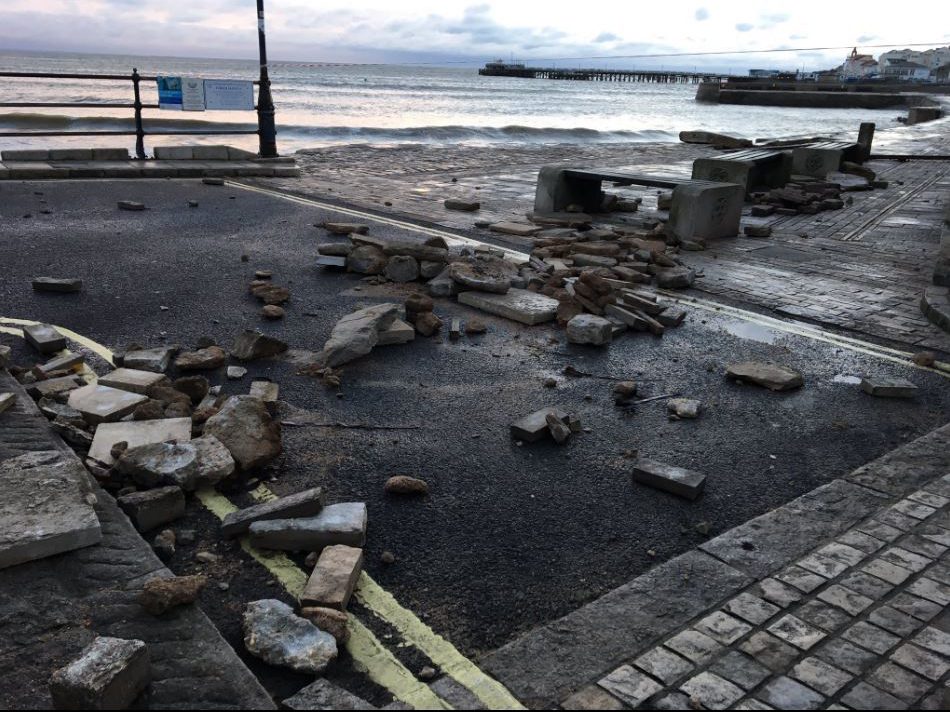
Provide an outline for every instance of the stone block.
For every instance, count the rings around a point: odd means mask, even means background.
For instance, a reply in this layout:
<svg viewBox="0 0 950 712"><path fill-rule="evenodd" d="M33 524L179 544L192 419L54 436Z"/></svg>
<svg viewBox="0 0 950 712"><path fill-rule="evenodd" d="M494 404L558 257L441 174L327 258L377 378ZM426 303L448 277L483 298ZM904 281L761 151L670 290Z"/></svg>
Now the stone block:
<svg viewBox="0 0 950 712"><path fill-rule="evenodd" d="M566 326L567 341L574 344L587 344L599 346L606 345L612 342L613 328L612 324L608 319L590 314L580 314L570 319Z"/></svg>
<svg viewBox="0 0 950 712"><path fill-rule="evenodd" d="M28 393L35 398L51 397L57 394L75 390L82 386L85 382L77 376L65 376L36 382L25 386Z"/></svg>
<svg viewBox="0 0 950 712"><path fill-rule="evenodd" d="M677 307L667 307L656 316L656 320L665 327L678 327L685 319L686 315L686 311Z"/></svg>
<svg viewBox="0 0 950 712"><path fill-rule="evenodd" d="M249 529L251 544L259 548L268 549L298 551L319 551L326 546L339 544L361 548L365 543L367 520L367 511L365 503L342 503L326 507L316 517L259 521L252 523Z"/></svg>
<svg viewBox="0 0 950 712"><path fill-rule="evenodd" d="M193 151L193 147L189 146L164 146L160 147L156 147L153 152L155 160L190 160L194 158Z"/></svg>
<svg viewBox="0 0 950 712"><path fill-rule="evenodd" d="M363 561L363 549L342 545L332 545L323 549L300 599L301 606L309 607L311 606L345 610L362 569Z"/></svg>
<svg viewBox="0 0 950 712"><path fill-rule="evenodd" d="M633 470L633 477L634 481L668 492L687 499L694 500L703 492L706 476L700 473L682 468L667 465L641 458L635 464Z"/></svg>
<svg viewBox="0 0 950 712"><path fill-rule="evenodd" d="M254 522L278 519L307 518L315 516L323 509L325 501L325 494L322 488L317 487L270 501L254 505L228 514L222 522L221 531L222 535L229 537L245 534Z"/></svg>
<svg viewBox="0 0 950 712"><path fill-rule="evenodd" d="M745 192L744 186L737 184L700 181L690 181L677 186L674 190L669 222L669 226L679 239L693 241L738 236L740 229L740 224Z"/></svg>
<svg viewBox="0 0 950 712"><path fill-rule="evenodd" d="M526 442L535 442L547 437L550 431L547 422L547 417L550 413L566 423L568 416L566 412L554 407L549 407L534 412L521 418L510 425L510 433L512 438Z"/></svg>
<svg viewBox="0 0 950 712"><path fill-rule="evenodd" d="M104 386L137 394L145 395L150 388L164 381L166 377L160 373L123 367L115 370L98 379L98 384Z"/></svg>
<svg viewBox="0 0 950 712"><path fill-rule="evenodd" d="M54 358L44 364L38 365L34 367L33 371L37 376L41 376L47 377L52 374L59 372L72 370L84 363L84 356L80 354L67 353L66 355Z"/></svg>
<svg viewBox="0 0 950 712"><path fill-rule="evenodd" d="M28 344L41 353L46 354L54 353L65 349L67 344L66 338L57 330L53 327L45 324L38 324L34 325L28 325L23 327L24 338Z"/></svg>
<svg viewBox="0 0 950 712"><path fill-rule="evenodd" d="M50 681L50 692L56 709L73 710L128 709L151 682L150 658L146 644L140 640L128 640L106 637L98 637L83 651L79 658L54 673Z"/></svg>
<svg viewBox="0 0 950 712"><path fill-rule="evenodd" d="M919 389L915 384L905 379L898 378L866 377L861 380L861 388L864 392L877 397L900 398L910 398L914 397Z"/></svg>
<svg viewBox="0 0 950 712"><path fill-rule="evenodd" d="M139 394L95 384L91 384L71 392L69 398L68 405L81 413L88 423L95 424L113 422L120 420L134 411L136 407L148 401L146 396Z"/></svg>
<svg viewBox="0 0 950 712"><path fill-rule="evenodd" d="M319 679L297 692L294 696L286 699L281 703L283 707L292 710L373 710L377 708L361 698L354 695L325 679Z"/></svg>
<svg viewBox="0 0 950 712"><path fill-rule="evenodd" d="M82 291L83 283L81 279L71 278L63 278L37 277L32 280L32 287L34 291L42 292L61 293L73 293Z"/></svg>
<svg viewBox="0 0 950 712"><path fill-rule="evenodd" d="M56 161L91 161L93 158L93 150L90 148L67 148L63 149L49 149L49 160Z"/></svg>
<svg viewBox="0 0 950 712"><path fill-rule="evenodd" d="M43 149L18 149L16 150L5 150L0 153L3 161L21 162L46 161L50 159L50 151Z"/></svg>
<svg viewBox="0 0 950 712"><path fill-rule="evenodd" d="M279 384L270 381L262 380L252 381L249 394L263 401L268 410L272 412L276 409L279 393Z"/></svg>
<svg viewBox="0 0 950 712"><path fill-rule="evenodd" d="M223 160L225 161L230 159L229 150L227 146L221 145L196 145L192 147L192 158L195 160Z"/></svg>
<svg viewBox="0 0 950 712"><path fill-rule="evenodd" d="M149 490L127 494L117 498L117 504L124 511L138 531L145 532L159 526L183 516L185 512L185 499L183 491L178 486L168 486Z"/></svg>
<svg viewBox="0 0 950 712"><path fill-rule="evenodd" d="M128 150L124 148L92 148L92 161L126 161L130 160L130 156Z"/></svg>
<svg viewBox="0 0 950 712"><path fill-rule="evenodd" d="M479 210L481 206L478 201L469 201L449 198L445 200L443 204L446 209L450 210L466 212L474 212Z"/></svg>
<svg viewBox="0 0 950 712"><path fill-rule="evenodd" d="M347 256L337 256L318 254L314 263L319 266L345 268L347 264Z"/></svg>
<svg viewBox="0 0 950 712"><path fill-rule="evenodd" d="M396 319L390 327L382 331L378 332L378 337L377 346L408 343L414 339L415 335L415 329L408 323L400 319Z"/></svg>
<svg viewBox="0 0 950 712"><path fill-rule="evenodd" d="M522 237L530 237L535 235L543 229L542 227L525 223L519 223L505 221L492 224L489 229L493 232Z"/></svg>
<svg viewBox="0 0 950 712"><path fill-rule="evenodd" d="M0 462L0 489L3 493L0 503L0 521L4 522L0 534L0 569L98 543L101 539L100 525L93 506L94 502L88 473L74 456L54 451L44 451L26 454Z"/></svg>
<svg viewBox="0 0 950 712"><path fill-rule="evenodd" d="M174 347L159 347L126 352L123 357L121 365L127 368L148 371L156 373L164 373L168 369L172 357L178 349Z"/></svg>
<svg viewBox="0 0 950 712"><path fill-rule="evenodd" d="M792 158L792 173L796 175L809 176L820 178L825 178L828 174L839 171L844 155L844 150L840 148L819 148L806 146L793 149Z"/></svg>
<svg viewBox="0 0 950 712"><path fill-rule="evenodd" d="M16 394L12 393L0 393L0 414L11 408L16 402Z"/></svg>
<svg viewBox="0 0 950 712"><path fill-rule="evenodd" d="M552 298L522 289L511 289L505 294L494 294L471 291L461 292L458 296L459 303L474 307L482 311L500 316L528 325L533 325L547 322L555 319L559 302Z"/></svg>
<svg viewBox="0 0 950 712"><path fill-rule="evenodd" d="M112 423L104 423L98 426L89 453L89 457L107 466L111 466L115 462L110 451L117 442L127 442L129 448L174 440L178 442L186 442L191 440L192 422L191 418L174 418L170 419Z"/></svg>

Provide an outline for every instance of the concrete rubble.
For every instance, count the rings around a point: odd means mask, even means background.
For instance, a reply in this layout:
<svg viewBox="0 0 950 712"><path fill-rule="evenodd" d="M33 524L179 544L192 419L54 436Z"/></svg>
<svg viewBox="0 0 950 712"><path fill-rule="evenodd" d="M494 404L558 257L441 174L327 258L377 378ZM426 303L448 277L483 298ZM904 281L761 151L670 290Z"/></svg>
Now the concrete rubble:
<svg viewBox="0 0 950 712"><path fill-rule="evenodd" d="M315 607L345 610L355 587L363 565L363 549L342 545L333 545L323 548L300 599L301 607Z"/></svg>
<svg viewBox="0 0 950 712"><path fill-rule="evenodd" d="M805 383L802 374L788 367L775 364L759 362L743 362L729 365L726 372L727 376L736 381L752 383L774 391L783 391L797 389Z"/></svg>
<svg viewBox="0 0 950 712"><path fill-rule="evenodd" d="M296 615L291 607L281 601L271 599L252 602L247 605L243 618L244 641L248 651L271 665L288 667L298 672L313 675L320 674L337 656L337 646L334 637L319 629L309 621Z"/></svg>
<svg viewBox="0 0 950 712"><path fill-rule="evenodd" d="M278 519L306 518L316 516L324 507L326 495L322 488L317 487L266 502L261 503L227 514L222 523L221 532L224 537L232 537L245 534L254 522Z"/></svg>
<svg viewBox="0 0 950 712"><path fill-rule="evenodd" d="M367 509L365 503L341 503L328 506L315 516L307 518L276 519L253 522L249 527L250 541L256 547L263 549L298 551L318 551L327 546L338 544L355 547L361 547L365 544L367 521Z"/></svg>
<svg viewBox="0 0 950 712"><path fill-rule="evenodd" d="M705 483L705 475L697 472L656 462L651 460L640 458L635 463L633 467L633 481L694 501L702 493Z"/></svg>
<svg viewBox="0 0 950 712"><path fill-rule="evenodd" d="M913 398L917 393L919 389L914 383L906 379L897 378L866 377L861 380L860 387L867 394L878 397L893 398Z"/></svg>
<svg viewBox="0 0 950 712"><path fill-rule="evenodd" d="M153 615L161 615L174 608L192 603L196 600L209 581L203 575L193 575L164 578L154 578L145 583L138 597L138 601L146 611Z"/></svg>
<svg viewBox="0 0 950 712"><path fill-rule="evenodd" d="M300 690L293 696L282 701L282 706L291 710L371 710L378 709L366 701L337 686L325 679L319 679Z"/></svg>
<svg viewBox="0 0 950 712"><path fill-rule="evenodd" d="M50 680L50 691L55 708L72 710L125 709L130 707L151 682L151 667L148 649L143 641L98 636L73 662L54 672Z"/></svg>

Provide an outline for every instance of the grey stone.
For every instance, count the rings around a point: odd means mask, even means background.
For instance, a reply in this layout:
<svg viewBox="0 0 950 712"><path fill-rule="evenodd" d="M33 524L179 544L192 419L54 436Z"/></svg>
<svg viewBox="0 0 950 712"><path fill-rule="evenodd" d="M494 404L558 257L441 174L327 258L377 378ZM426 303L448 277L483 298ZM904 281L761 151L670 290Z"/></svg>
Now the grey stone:
<svg viewBox="0 0 950 712"><path fill-rule="evenodd" d="M424 279L431 279L436 277L445 270L448 270L442 262L424 260L419 262L420 273L420 277Z"/></svg>
<svg viewBox="0 0 950 712"><path fill-rule="evenodd" d="M744 696L744 691L735 685L719 676L707 671L700 674L690 679L679 688L690 696L691 700L697 702L706 709L713 710L726 710Z"/></svg>
<svg viewBox="0 0 950 712"><path fill-rule="evenodd" d="M366 701L337 686L325 679L319 679L300 690L292 697L285 699L282 703L283 707L292 710L371 710L378 709Z"/></svg>
<svg viewBox="0 0 950 712"><path fill-rule="evenodd" d="M234 461L226 447L211 434L194 440L178 443L161 442L128 448L118 460L116 467L119 472L132 478L142 487L155 487L159 485L174 485L186 491L192 491L201 487L212 486L234 473Z"/></svg>
<svg viewBox="0 0 950 712"><path fill-rule="evenodd" d="M602 317L589 314L579 314L569 320L566 327L566 332L568 341L575 344L606 345L612 341L613 327L610 321Z"/></svg>
<svg viewBox="0 0 950 712"><path fill-rule="evenodd" d="M352 242L331 242L329 243L323 243L318 246L318 250L319 254L324 256L345 257L355 248Z"/></svg>
<svg viewBox="0 0 950 712"><path fill-rule="evenodd" d="M268 408L272 413L275 411L278 400L279 392L279 384L269 381L261 380L253 381L249 390L249 395L260 399Z"/></svg>
<svg viewBox="0 0 950 712"><path fill-rule="evenodd" d="M512 438L528 442L536 442L548 436L550 432L546 417L551 414L565 422L568 414L557 408L549 407L534 412L521 418L510 425L510 433Z"/></svg>
<svg viewBox="0 0 950 712"><path fill-rule="evenodd" d="M32 287L34 291L42 292L61 293L72 293L81 292L83 285L83 280L74 278L63 278L37 277L32 280Z"/></svg>
<svg viewBox="0 0 950 712"><path fill-rule="evenodd" d="M99 385L144 395L152 387L162 382L166 377L160 373L144 370L139 370L126 367L121 367L101 377L97 380Z"/></svg>
<svg viewBox="0 0 950 712"><path fill-rule="evenodd" d="M130 414L140 405L148 400L146 396L136 393L95 384L91 384L70 392L68 405L79 411L90 424L95 424L118 421Z"/></svg>
<svg viewBox="0 0 950 712"><path fill-rule="evenodd" d="M820 708L825 702L824 696L787 677L782 676L775 679L766 685L762 690L757 693L758 698L777 709L811 710Z"/></svg>
<svg viewBox="0 0 950 712"><path fill-rule="evenodd" d="M878 627L862 621L853 625L842 633L842 638L848 641L879 654L883 654L899 642L899 638Z"/></svg>
<svg viewBox="0 0 950 712"><path fill-rule="evenodd" d="M79 376L62 376L64 377L55 378L24 385L27 391L34 398L52 397L58 394L74 391L86 384Z"/></svg>
<svg viewBox="0 0 950 712"><path fill-rule="evenodd" d="M739 646L740 650L771 670L776 673L786 669L799 656L799 651L768 633L758 632L751 636Z"/></svg>
<svg viewBox="0 0 950 712"><path fill-rule="evenodd" d="M350 252L346 259L346 266L349 271L364 274L373 275L380 274L386 269L389 259L381 249L371 245L359 245Z"/></svg>
<svg viewBox="0 0 950 712"><path fill-rule="evenodd" d="M632 707L637 707L651 697L662 691L663 687L654 680L628 665L623 665L602 679L597 683L602 687L625 703Z"/></svg>
<svg viewBox="0 0 950 712"><path fill-rule="evenodd" d="M6 567L99 543L102 537L98 519L94 509L89 476L76 457L55 451L42 451L0 461L0 489L3 493L0 503L0 521L4 522L0 534L0 569Z"/></svg>
<svg viewBox="0 0 950 712"><path fill-rule="evenodd" d="M752 627L725 613L717 611L696 622L693 627L697 630L725 645L730 645L753 629Z"/></svg>
<svg viewBox="0 0 950 712"><path fill-rule="evenodd" d="M458 283L451 278L449 268L440 264L441 271L427 283L427 290L430 295L434 297L446 297L453 296L459 293L460 287Z"/></svg>
<svg viewBox="0 0 950 712"><path fill-rule="evenodd" d="M184 494L178 486L169 486L140 492L136 492L121 496L117 498L117 503L130 519L138 531L144 532L183 516L185 511L185 499Z"/></svg>
<svg viewBox="0 0 950 712"><path fill-rule="evenodd" d="M207 370L214 370L224 365L227 355L224 350L217 346L213 345L208 347L199 349L195 351L182 353L176 357L174 364L180 371Z"/></svg>
<svg viewBox="0 0 950 712"><path fill-rule="evenodd" d="M777 579L792 586L805 593L810 593L828 582L825 577L806 570L798 566L791 566L780 574L776 576Z"/></svg>
<svg viewBox="0 0 950 712"><path fill-rule="evenodd" d="M192 428L191 418L174 418L172 419L152 420L101 424L96 429L92 447L89 453L91 458L107 466L112 465L115 461L111 453L112 447L119 442L127 442L129 449L152 443L160 443L173 440L180 442L190 441Z"/></svg>
<svg viewBox="0 0 950 712"><path fill-rule="evenodd" d="M697 472L664 464L650 460L639 458L633 466L633 481L668 492L687 499L694 500L703 492L706 476Z"/></svg>
<svg viewBox="0 0 950 712"><path fill-rule="evenodd" d="M246 368L238 366L229 366L226 373L228 380L239 380L243 378L248 372Z"/></svg>
<svg viewBox="0 0 950 712"><path fill-rule="evenodd" d="M127 200L121 200L116 204L120 210L133 211L144 211L146 208L146 206L140 202Z"/></svg>
<svg viewBox="0 0 950 712"><path fill-rule="evenodd" d="M204 434L216 437L230 452L241 471L250 471L264 466L280 455L282 451L281 431L279 423L272 418L261 400L252 396L239 395L230 397L217 413L208 419L204 428Z"/></svg>
<svg viewBox="0 0 950 712"><path fill-rule="evenodd" d="M333 636L320 630L306 619L296 616L291 607L277 600L269 599L249 603L245 611L243 625L245 646L250 653L273 665L288 667L298 672L314 675L321 673L337 655L337 646Z"/></svg>
<svg viewBox="0 0 950 712"><path fill-rule="evenodd" d="M329 222L325 222L323 226L326 230L332 234L341 235L348 235L353 234L364 235L369 233L369 226L365 224L357 223Z"/></svg>
<svg viewBox="0 0 950 712"><path fill-rule="evenodd" d="M897 698L861 680L841 698L841 703L852 709L863 710L901 710L906 709L907 705Z"/></svg>
<svg viewBox="0 0 950 712"><path fill-rule="evenodd" d="M252 330L246 330L237 337L231 351L231 355L241 361L250 361L275 356L287 351L288 345L280 340Z"/></svg>
<svg viewBox="0 0 950 712"><path fill-rule="evenodd" d="M376 346L381 346L407 343L414 340L416 331L411 325L401 319L396 319L388 328L379 332Z"/></svg>
<svg viewBox="0 0 950 712"><path fill-rule="evenodd" d="M479 201L464 200L449 198L444 201L444 207L449 210L468 212L474 212L479 210L481 206Z"/></svg>
<svg viewBox="0 0 950 712"><path fill-rule="evenodd" d="M0 344L0 369L5 368L9 365L12 351L11 347L4 345Z"/></svg>
<svg viewBox="0 0 950 712"><path fill-rule="evenodd" d="M691 269L684 267L676 267L664 269L658 272L656 276L658 287L665 289L683 289L691 287L695 281L695 272Z"/></svg>
<svg viewBox="0 0 950 712"><path fill-rule="evenodd" d="M723 606L724 610L754 625L763 623L782 609L748 592L744 592L732 599Z"/></svg>
<svg viewBox="0 0 950 712"><path fill-rule="evenodd" d="M23 332L24 338L29 345L43 354L51 354L65 349L67 345L66 338L57 330L53 327L45 324L36 324L23 326Z"/></svg>
<svg viewBox="0 0 950 712"><path fill-rule="evenodd" d="M325 501L325 491L318 487L258 504L230 513L224 519L221 526L221 534L227 537L233 537L246 533L253 522L280 519L304 518L316 516L323 508Z"/></svg>
<svg viewBox="0 0 950 712"><path fill-rule="evenodd" d="M347 315L338 321L332 330L323 350L322 359L328 366L337 367L369 353L378 342L379 332L388 329L399 315L400 309L398 304L388 303L365 308Z"/></svg>
<svg viewBox="0 0 950 712"><path fill-rule="evenodd" d="M12 393L0 393L0 414L11 408L16 402L16 394Z"/></svg>
<svg viewBox="0 0 950 712"><path fill-rule="evenodd" d="M458 284L461 289L500 294L507 294L512 287L512 280L517 274L516 268L510 263L500 258L483 259L478 258L454 262L448 266L448 276Z"/></svg>
<svg viewBox="0 0 950 712"><path fill-rule="evenodd" d="M173 347L159 347L157 348L145 349L126 352L123 357L122 365L127 368L149 371L156 373L164 373L168 369L172 357L177 349Z"/></svg>
<svg viewBox="0 0 950 712"><path fill-rule="evenodd" d="M803 650L808 650L824 638L825 633L792 615L786 615L771 625L767 630L772 634L790 644Z"/></svg>
<svg viewBox="0 0 950 712"><path fill-rule="evenodd" d="M862 675L878 662L878 655L839 638L830 641L824 645L816 652L816 656L825 662L844 670L854 675Z"/></svg>
<svg viewBox="0 0 950 712"><path fill-rule="evenodd" d="M407 255L395 255L390 257L384 272L386 278L394 282L401 283L405 283L414 281L419 278L419 263L415 258Z"/></svg>
<svg viewBox="0 0 950 712"><path fill-rule="evenodd" d="M662 647L657 647L645 653L632 662L635 666L652 677L658 679L667 685L671 685L679 679L694 669L694 664Z"/></svg>
<svg viewBox="0 0 950 712"><path fill-rule="evenodd" d="M699 417L702 405L700 401L692 399L680 398L674 398L667 401L667 408L669 413L681 419L694 419Z"/></svg>
<svg viewBox="0 0 950 712"><path fill-rule="evenodd" d="M950 634L933 627L928 627L916 635L912 642L919 646L936 653L942 656L950 658Z"/></svg>
<svg viewBox="0 0 950 712"><path fill-rule="evenodd" d="M832 666L817 658L809 657L801 661L790 671L789 676L803 683L809 687L829 697L835 694L853 679L852 675Z"/></svg>
<svg viewBox="0 0 950 712"><path fill-rule="evenodd" d="M864 392L877 397L900 398L911 398L915 396L919 389L915 384L905 379L897 378L864 377L861 382L861 388Z"/></svg>
<svg viewBox="0 0 950 712"><path fill-rule="evenodd" d="M253 522L249 528L251 543L259 548L279 550L304 551L318 551L326 546L338 544L356 547L364 546L367 521L367 512L365 503L341 503L326 507L317 516L306 518L265 520Z"/></svg>
<svg viewBox="0 0 950 712"><path fill-rule="evenodd" d="M940 679L950 668L950 662L941 657L912 644L905 644L892 654L891 659L908 669L916 672L934 681Z"/></svg>
<svg viewBox="0 0 950 712"><path fill-rule="evenodd" d="M745 690L751 690L771 675L771 671L740 651L732 650L721 657L710 667L710 671L730 681Z"/></svg>
<svg viewBox="0 0 950 712"><path fill-rule="evenodd" d="M588 685L575 693L562 702L561 708L567 710L624 710L628 708L615 697L596 685ZM681 709L673 707L667 709Z"/></svg>
<svg viewBox="0 0 950 712"><path fill-rule="evenodd" d="M533 325L552 321L556 316L559 301L549 297L525 290L512 289L506 294L489 294L480 292L470 291L460 293L458 297L459 303L463 304L528 325Z"/></svg>
<svg viewBox="0 0 950 712"><path fill-rule="evenodd" d="M687 629L666 641L665 646L699 665L705 664L712 660L724 647L708 636L695 630Z"/></svg>
<svg viewBox="0 0 950 712"><path fill-rule="evenodd" d="M98 637L81 652L81 656L65 667L54 672L50 680L50 692L56 709L80 710L85 709L128 709L151 682L151 669L150 658L146 644L140 640L126 640L108 637Z"/></svg>
<svg viewBox="0 0 950 712"><path fill-rule="evenodd" d="M318 254L315 260L315 264L319 266L343 268L347 266L347 256L343 255L338 256L330 255Z"/></svg>
<svg viewBox="0 0 950 712"><path fill-rule="evenodd" d="M332 545L324 548L321 553L300 599L301 606L311 606L345 610L355 587L363 566L363 549L342 545Z"/></svg>
<svg viewBox="0 0 950 712"><path fill-rule="evenodd" d="M668 307L655 316L657 321L666 327L676 327L683 323L687 314L685 310L677 307Z"/></svg>
<svg viewBox="0 0 950 712"><path fill-rule="evenodd" d="M774 391L782 391L795 389L801 387L804 383L802 375L798 372L790 368L774 364L759 362L743 362L727 366L727 376L735 380L757 384Z"/></svg>

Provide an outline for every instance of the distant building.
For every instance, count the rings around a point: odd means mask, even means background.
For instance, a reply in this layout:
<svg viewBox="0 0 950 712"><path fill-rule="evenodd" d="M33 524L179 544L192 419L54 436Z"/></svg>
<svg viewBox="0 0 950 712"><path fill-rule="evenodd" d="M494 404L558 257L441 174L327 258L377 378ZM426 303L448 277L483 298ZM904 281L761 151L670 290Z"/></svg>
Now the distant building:
<svg viewBox="0 0 950 712"><path fill-rule="evenodd" d="M755 78L775 78L779 76L782 72L780 70L766 69L751 69L749 72L749 76Z"/></svg>
<svg viewBox="0 0 950 712"><path fill-rule="evenodd" d="M838 77L843 80L855 80L876 78L880 73L880 65L872 55L863 54L859 54L855 47L851 54L840 67L838 71Z"/></svg>
<svg viewBox="0 0 950 712"><path fill-rule="evenodd" d="M884 67L893 61L898 60L915 63L923 66L930 70L934 70L950 62L950 47L943 47L919 51L907 49L899 50L893 50L882 54L879 59L881 65Z"/></svg>
<svg viewBox="0 0 950 712"><path fill-rule="evenodd" d="M928 81L931 75L931 71L929 67L913 61L898 59L889 59L883 66L882 73L885 79L904 81Z"/></svg>
<svg viewBox="0 0 950 712"><path fill-rule="evenodd" d="M931 78L937 82L946 82L950 81L950 62L949 62L931 71Z"/></svg>

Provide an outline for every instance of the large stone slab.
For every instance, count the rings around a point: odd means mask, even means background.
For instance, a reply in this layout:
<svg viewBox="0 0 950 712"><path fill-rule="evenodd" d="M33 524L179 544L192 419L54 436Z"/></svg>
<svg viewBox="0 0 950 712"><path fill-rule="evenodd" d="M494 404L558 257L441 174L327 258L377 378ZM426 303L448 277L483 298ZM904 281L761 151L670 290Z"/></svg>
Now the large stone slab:
<svg viewBox="0 0 950 712"><path fill-rule="evenodd" d="M458 295L459 303L471 306L485 312L501 316L528 325L533 325L547 322L555 319L559 302L552 298L526 290L512 288L505 294L492 294L472 291L462 292Z"/></svg>
<svg viewBox="0 0 950 712"><path fill-rule="evenodd" d="M898 378L866 377L862 379L860 386L862 390L870 395L878 397L895 398L911 398L915 396L919 389L914 383L906 379Z"/></svg>
<svg viewBox="0 0 950 712"><path fill-rule="evenodd" d="M79 710L117 710L129 708L151 682L151 669L149 651L144 641L106 637L98 637L84 650L79 658L54 673L50 681L50 690L56 709Z"/></svg>
<svg viewBox="0 0 950 712"><path fill-rule="evenodd" d="M322 488L317 487L270 501L251 506L228 514L222 522L221 533L228 538L246 533L253 522L277 519L287 519L316 516L323 508L325 501L325 493Z"/></svg>
<svg viewBox="0 0 950 712"><path fill-rule="evenodd" d="M371 352L378 342L379 332L388 329L398 317L401 310L398 304L388 303L365 308L347 315L340 319L333 328L324 348L322 356L324 362L329 366L334 367L342 365Z"/></svg>
<svg viewBox="0 0 950 712"><path fill-rule="evenodd" d="M706 478L704 474L683 468L672 466L646 459L641 458L633 465L633 477L634 481L665 491L690 500L694 500L702 493Z"/></svg>
<svg viewBox="0 0 950 712"><path fill-rule="evenodd" d="M363 550L358 548L342 545L332 545L323 549L299 601L302 607L322 607L340 610L345 610L361 572L363 564Z"/></svg>
<svg viewBox="0 0 950 712"><path fill-rule="evenodd" d="M177 350L173 347L160 347L126 352L122 359L122 365L128 368L149 371L157 373L164 373L168 369L172 357Z"/></svg>
<svg viewBox="0 0 950 712"><path fill-rule="evenodd" d="M130 448L148 444L165 442L172 440L182 442L191 440L192 422L191 418L168 419L111 423L105 423L98 426L89 453L90 458L110 467L114 462L111 452L112 447L119 442L127 442Z"/></svg>
<svg viewBox="0 0 950 712"><path fill-rule="evenodd" d="M801 387L804 382L802 374L791 368L775 364L760 362L743 362L727 366L727 376L732 379L756 384L774 391L792 390Z"/></svg>
<svg viewBox="0 0 950 712"><path fill-rule="evenodd" d="M252 523L249 528L251 544L259 548L279 550L302 551L319 551L326 546L339 544L361 548L365 543L367 520L367 509L365 503L342 503L326 507L316 517L259 521Z"/></svg>
<svg viewBox="0 0 950 712"><path fill-rule="evenodd" d="M70 392L68 405L80 412L89 423L96 424L107 422L115 422L132 413L136 407L148 401L147 397L143 395L96 384L91 384Z"/></svg>
<svg viewBox="0 0 950 712"><path fill-rule="evenodd" d="M9 459L0 463L0 520L4 524L0 530L0 569L95 544L101 540L100 525L93 506L95 502L88 474L77 459L57 451L41 451Z"/></svg>
<svg viewBox="0 0 950 712"><path fill-rule="evenodd" d="M950 450L950 425L945 425L857 469L845 478L850 482L898 497L907 495L947 473L947 454Z"/></svg>
<svg viewBox="0 0 950 712"><path fill-rule="evenodd" d="M45 324L37 324L35 325L28 325L23 327L24 338L29 345L43 354L50 354L65 349L67 344L66 338L57 330L53 327Z"/></svg>
<svg viewBox="0 0 950 712"><path fill-rule="evenodd" d="M62 376L62 377L39 381L25 385L28 394L37 399L76 390L85 384L84 380L77 376Z"/></svg>
<svg viewBox="0 0 950 712"><path fill-rule="evenodd" d="M745 194L745 187L739 184L702 181L691 181L677 186L674 190L670 213L669 225L676 236L683 240L703 240L738 236L740 229L740 224Z"/></svg>
<svg viewBox="0 0 950 712"><path fill-rule="evenodd" d="M147 393L148 389L164 380L166 376L155 372L122 367L117 369L106 375L99 377L98 381L99 385L143 395Z"/></svg>

